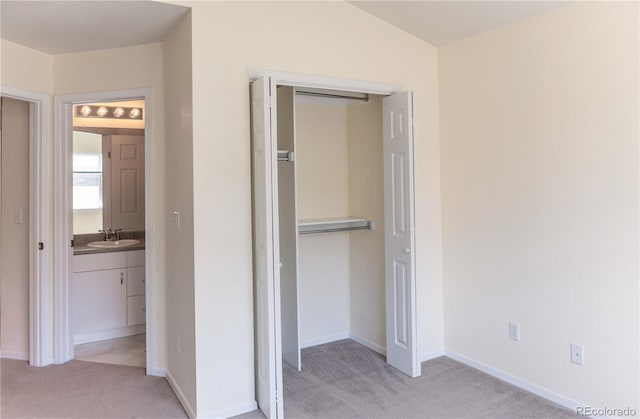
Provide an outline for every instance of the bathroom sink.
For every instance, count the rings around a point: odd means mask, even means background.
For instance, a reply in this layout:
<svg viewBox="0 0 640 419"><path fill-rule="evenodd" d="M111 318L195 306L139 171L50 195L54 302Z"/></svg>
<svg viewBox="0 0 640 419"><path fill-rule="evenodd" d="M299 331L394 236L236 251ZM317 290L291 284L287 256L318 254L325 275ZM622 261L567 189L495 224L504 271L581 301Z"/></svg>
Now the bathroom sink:
<svg viewBox="0 0 640 419"><path fill-rule="evenodd" d="M91 242L87 244L88 247L95 248L105 248L109 249L133 246L141 243L141 240L131 239L121 239L123 240L109 241L101 241Z"/></svg>

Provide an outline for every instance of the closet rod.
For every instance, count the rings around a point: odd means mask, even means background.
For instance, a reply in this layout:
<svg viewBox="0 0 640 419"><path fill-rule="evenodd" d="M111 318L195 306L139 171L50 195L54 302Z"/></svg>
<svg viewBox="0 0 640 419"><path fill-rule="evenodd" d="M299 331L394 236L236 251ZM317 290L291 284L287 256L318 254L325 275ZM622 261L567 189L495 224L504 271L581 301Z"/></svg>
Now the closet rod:
<svg viewBox="0 0 640 419"><path fill-rule="evenodd" d="M323 229L309 230L299 231L300 235L321 233L340 232L358 230L371 230L371 222L367 222L367 224L363 226L343 227Z"/></svg>
<svg viewBox="0 0 640 419"><path fill-rule="evenodd" d="M352 100L365 101L365 102L369 101L369 94L361 94L364 96L354 96L344 95L329 93L325 93L306 91L301 91L297 90L295 94L312 96L319 97L323 97L339 99L347 99Z"/></svg>

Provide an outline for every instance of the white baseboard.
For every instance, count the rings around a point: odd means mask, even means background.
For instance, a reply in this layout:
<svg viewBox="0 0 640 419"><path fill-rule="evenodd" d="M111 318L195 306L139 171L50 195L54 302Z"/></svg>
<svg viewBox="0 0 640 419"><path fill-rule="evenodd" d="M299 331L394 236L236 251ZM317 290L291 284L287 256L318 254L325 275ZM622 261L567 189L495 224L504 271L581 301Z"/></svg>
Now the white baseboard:
<svg viewBox="0 0 640 419"><path fill-rule="evenodd" d="M154 368L150 369L148 367L146 371L147 375L159 377L166 377L167 373L167 371L163 368Z"/></svg>
<svg viewBox="0 0 640 419"><path fill-rule="evenodd" d="M170 386L176 395L186 412L190 419L196 419L195 412L193 408L189 403L184 394L176 382L171 375L170 371L166 370L165 375L168 382Z"/></svg>
<svg viewBox="0 0 640 419"><path fill-rule="evenodd" d="M445 353L443 349L439 349L437 350L431 351L420 355L420 362L423 362L431 360L445 355Z"/></svg>
<svg viewBox="0 0 640 419"><path fill-rule="evenodd" d="M105 330L97 332L74 335L74 345L106 340L129 336L146 333L146 325L142 324L142 325L129 326L127 327Z"/></svg>
<svg viewBox="0 0 640 419"><path fill-rule="evenodd" d="M525 390L565 407L575 412L577 407L586 405L576 401L522 379L509 374L503 371L467 357L452 351L446 350L445 356L479 370L487 374Z"/></svg>
<svg viewBox="0 0 640 419"><path fill-rule="evenodd" d="M350 338L350 335L347 333L341 333L343 334L338 334L324 337L317 339L310 340L300 343L300 348L305 348L319 345L336 341Z"/></svg>
<svg viewBox="0 0 640 419"><path fill-rule="evenodd" d="M29 356L28 352L19 352L5 351L1 351L0 354L0 358L10 359L24 361L29 361Z"/></svg>
<svg viewBox="0 0 640 419"><path fill-rule="evenodd" d="M198 419L210 419L227 418L239 415L253 411L259 409L256 401L246 403L237 405L226 408L204 415L198 416Z"/></svg>
<svg viewBox="0 0 640 419"><path fill-rule="evenodd" d="M384 356L386 356L386 348L385 348L378 344L358 335L353 334L349 334L349 338L358 343Z"/></svg>

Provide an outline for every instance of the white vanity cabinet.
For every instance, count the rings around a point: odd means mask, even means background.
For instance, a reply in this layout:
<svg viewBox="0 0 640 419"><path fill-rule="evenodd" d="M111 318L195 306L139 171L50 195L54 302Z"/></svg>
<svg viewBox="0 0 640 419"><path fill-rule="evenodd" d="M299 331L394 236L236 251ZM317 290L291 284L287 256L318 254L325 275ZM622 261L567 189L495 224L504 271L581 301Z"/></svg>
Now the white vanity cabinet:
<svg viewBox="0 0 640 419"><path fill-rule="evenodd" d="M127 278L127 326L132 326L141 324L145 324L146 320L145 305L145 280L144 251L127 252L127 266L126 270Z"/></svg>
<svg viewBox="0 0 640 419"><path fill-rule="evenodd" d="M143 333L145 322L145 271L144 250L127 251L80 255L74 255L74 272L71 287L71 315L74 340L74 344L89 342Z"/></svg>

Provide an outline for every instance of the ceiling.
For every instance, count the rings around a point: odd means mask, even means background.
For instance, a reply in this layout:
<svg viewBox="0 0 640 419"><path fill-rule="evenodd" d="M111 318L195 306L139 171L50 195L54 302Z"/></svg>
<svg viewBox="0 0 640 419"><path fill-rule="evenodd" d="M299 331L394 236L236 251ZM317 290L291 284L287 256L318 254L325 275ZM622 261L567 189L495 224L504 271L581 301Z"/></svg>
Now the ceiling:
<svg viewBox="0 0 640 419"><path fill-rule="evenodd" d="M181 6L153 1L118 0L68 1L50 0L46 1L0 0L0 36L4 39L50 54L56 54L139 45L163 40L189 9ZM526 1L424 1L349 1L352 5L420 38L437 47L536 15L564 5L568 1L546 1L542 0Z"/></svg>
<svg viewBox="0 0 640 419"><path fill-rule="evenodd" d="M163 40L187 12L190 8L149 1L26 1L0 0L0 36L5 39L50 54L56 54L139 45Z"/></svg>
<svg viewBox="0 0 640 419"><path fill-rule="evenodd" d="M569 1L546 1L542 0L528 1L460 1L451 0L447 1L348 1L353 5L437 47L441 46L543 13L570 3Z"/></svg>

